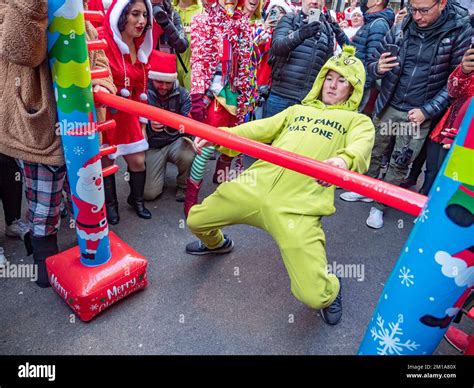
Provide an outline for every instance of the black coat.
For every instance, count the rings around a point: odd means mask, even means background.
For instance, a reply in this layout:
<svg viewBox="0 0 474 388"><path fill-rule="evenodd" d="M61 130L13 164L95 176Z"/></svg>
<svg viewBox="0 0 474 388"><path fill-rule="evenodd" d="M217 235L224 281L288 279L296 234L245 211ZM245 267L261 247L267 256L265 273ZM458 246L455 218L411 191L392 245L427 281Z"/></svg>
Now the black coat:
<svg viewBox="0 0 474 388"><path fill-rule="evenodd" d="M273 34L269 62L272 67L272 80L271 93L287 98L293 99L299 102L308 94L312 87L317 75L321 68L334 53L334 34L329 24L321 14L322 23L319 38L313 37L303 40L300 36L298 31L301 26L306 23L304 13L300 12L286 14L279 22ZM343 37L338 36L337 39L344 43Z"/></svg>
<svg viewBox="0 0 474 388"><path fill-rule="evenodd" d="M394 22L395 14L391 8L387 8L379 12L373 13L368 13L364 15L364 25L360 28L352 39L352 44L356 49L356 57L362 61L367 72L367 63L372 54L380 44L386 34L390 29ZM371 84L369 77L367 77L366 86Z"/></svg>
<svg viewBox="0 0 474 388"><path fill-rule="evenodd" d="M468 11L449 0L444 12L448 12L448 19L436 33L433 43L435 45L434 54L431 61L429 74L416 72L416 67L414 76L426 80L427 85L425 99L421 101L419 107L428 120L442 113L450 103L447 88L447 79L451 73L461 61L465 52L469 47L472 33ZM375 114L378 118L390 102L397 87L406 55L411 34L409 33L410 24L415 22L409 15L402 23L393 27L383 40L381 44L374 53L368 63L368 71L374 79L382 78L381 90L375 104ZM381 54L388 51L386 48L387 44L396 44L399 48L398 56L400 65L381 77L377 72L377 64Z"/></svg>

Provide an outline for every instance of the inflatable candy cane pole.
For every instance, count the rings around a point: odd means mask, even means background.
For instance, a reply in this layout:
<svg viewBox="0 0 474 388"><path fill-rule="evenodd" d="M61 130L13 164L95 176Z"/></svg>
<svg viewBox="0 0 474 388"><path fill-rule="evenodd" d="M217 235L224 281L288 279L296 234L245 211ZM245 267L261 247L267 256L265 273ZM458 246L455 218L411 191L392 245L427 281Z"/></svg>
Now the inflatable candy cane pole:
<svg viewBox="0 0 474 388"><path fill-rule="evenodd" d="M91 74L96 78L108 76L108 71L94 71L90 66L87 46L83 4L83 0L48 0L49 25L48 30L48 48L59 121L57 128L61 132L63 148L74 207L74 216L79 246L60 253L47 259L47 267L51 285L83 320L90 320L97 314L112 304L131 293L145 287L147 283L146 274L147 261L115 235L109 232L106 215L103 177L116 172L119 168L115 166L102 171L101 160L102 156L115 152L115 147L100 149L98 132L102 130L113 130L114 126L112 122L96 125L95 120L96 114L93 100ZM103 48L104 42L91 42L90 48L95 49Z"/></svg>
<svg viewBox="0 0 474 388"><path fill-rule="evenodd" d="M418 355L431 354L435 350L452 320L460 309L474 284L474 101L472 98L454 144L443 165L433 186L424 209L418 218L416 224L386 285L359 350L359 354L402 355Z"/></svg>

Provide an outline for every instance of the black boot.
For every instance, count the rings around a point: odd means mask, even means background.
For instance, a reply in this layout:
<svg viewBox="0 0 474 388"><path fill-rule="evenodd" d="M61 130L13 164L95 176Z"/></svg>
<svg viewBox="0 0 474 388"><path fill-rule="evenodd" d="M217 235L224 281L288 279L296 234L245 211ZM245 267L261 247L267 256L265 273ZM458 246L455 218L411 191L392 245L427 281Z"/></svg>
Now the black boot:
<svg viewBox="0 0 474 388"><path fill-rule="evenodd" d="M106 209L107 219L109 224L114 225L118 224L120 220L118 209L118 204L116 191L115 176L114 174L111 175L104 178L104 185L105 195Z"/></svg>
<svg viewBox="0 0 474 388"><path fill-rule="evenodd" d="M54 255L58 253L57 236L56 234L44 237L39 237L31 236L31 243L33 248L33 252L34 264L37 265L38 273L38 278L36 282L37 285L42 288L51 287L48 277L45 260L49 257Z"/></svg>
<svg viewBox="0 0 474 388"><path fill-rule="evenodd" d="M150 219L153 215L144 207L144 200L143 196L145 184L146 176L146 171L136 172L128 171L130 176L129 182L131 191L129 196L127 200L128 204L133 207L139 217L145 219Z"/></svg>

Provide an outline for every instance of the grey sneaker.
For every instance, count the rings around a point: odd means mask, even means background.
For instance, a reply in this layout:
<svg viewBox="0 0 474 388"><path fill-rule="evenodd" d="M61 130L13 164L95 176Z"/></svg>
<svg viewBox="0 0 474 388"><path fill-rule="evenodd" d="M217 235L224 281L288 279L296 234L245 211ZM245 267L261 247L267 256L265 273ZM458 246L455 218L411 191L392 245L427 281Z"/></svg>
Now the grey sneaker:
<svg viewBox="0 0 474 388"><path fill-rule="evenodd" d="M25 235L29 230L29 225L25 223L20 220L14 220L12 224L6 227L6 231L5 232L7 236L12 237L17 237L23 240Z"/></svg>
<svg viewBox="0 0 474 388"><path fill-rule="evenodd" d="M226 235L224 235L224 240L223 244L219 247L212 250L208 248L199 240L195 241L186 245L186 253L194 255L205 255L215 253L213 254L227 253L233 250L234 245L232 240Z"/></svg>
<svg viewBox="0 0 474 388"><path fill-rule="evenodd" d="M353 192L345 192L339 195L340 199L341 199L348 202L357 202L357 201L369 203L373 202L375 201L371 198L366 197L360 194Z"/></svg>
<svg viewBox="0 0 474 388"><path fill-rule="evenodd" d="M379 229L383 227L383 218L384 212L374 207L371 207L369 216L366 221L367 226L368 226L374 229Z"/></svg>

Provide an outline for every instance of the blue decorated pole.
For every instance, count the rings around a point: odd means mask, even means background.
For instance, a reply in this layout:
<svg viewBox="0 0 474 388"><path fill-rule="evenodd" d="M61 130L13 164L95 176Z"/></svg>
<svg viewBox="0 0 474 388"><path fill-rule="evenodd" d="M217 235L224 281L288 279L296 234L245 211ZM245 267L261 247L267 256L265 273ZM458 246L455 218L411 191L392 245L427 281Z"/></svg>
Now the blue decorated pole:
<svg viewBox="0 0 474 388"><path fill-rule="evenodd" d="M463 299L474 285L474 103L473 99L469 106L454 145L448 155L432 188L427 202L415 225L396 265L382 293L359 350L360 355L423 355L433 353L441 340L448 326L461 307Z"/></svg>
<svg viewBox="0 0 474 388"><path fill-rule="evenodd" d="M58 117L57 135L61 134L73 202L77 236L81 254L81 264L88 266L96 266L106 263L111 257L107 220L106 218L102 168L100 159L99 138L97 131L96 116L91 84L91 71L87 47L83 4L82 0L48 0L49 25L48 30L48 49L55 93Z"/></svg>

